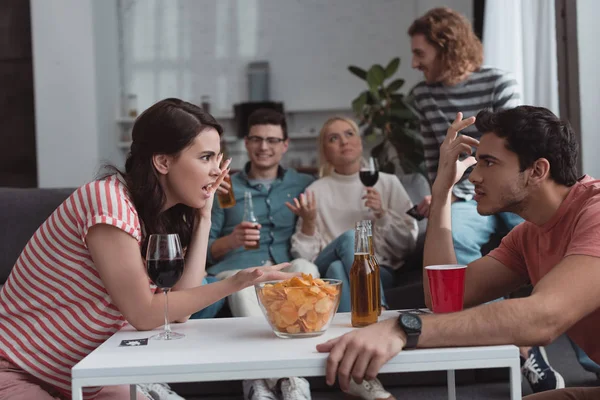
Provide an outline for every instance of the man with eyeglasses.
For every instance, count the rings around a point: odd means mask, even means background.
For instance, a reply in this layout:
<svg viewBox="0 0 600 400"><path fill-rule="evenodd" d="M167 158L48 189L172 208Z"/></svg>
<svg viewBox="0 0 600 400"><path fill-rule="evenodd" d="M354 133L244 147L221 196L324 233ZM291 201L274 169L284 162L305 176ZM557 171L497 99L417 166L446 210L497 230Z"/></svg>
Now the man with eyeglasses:
<svg viewBox="0 0 600 400"><path fill-rule="evenodd" d="M310 273L315 277L319 276L318 268L309 261L300 259L292 260L290 252L290 240L295 230L297 217L286 207L285 203L301 196L308 185L315 180L312 176L299 173L292 168L284 169L280 164L283 155L287 152L289 143L285 116L278 112L268 109L259 109L250 115L248 121L248 135L244 138L249 161L243 170L231 175L232 188L237 203L231 208L223 209L215 202L212 211L212 224L208 248L208 274L222 280L242 269L254 266L292 262L287 271ZM293 377L277 381L265 380L243 381L245 399L279 399L275 391L280 391L283 399L310 400L310 390L308 382L302 378ZM233 317L262 315L254 289L250 287L229 296L228 301ZM254 212L258 220L258 226L250 222L243 222L244 210L244 194L248 190L252 195ZM209 318L218 312L219 306L211 306L211 313L206 308L191 318ZM258 249L247 250L243 247L255 245L257 241L259 245Z"/></svg>

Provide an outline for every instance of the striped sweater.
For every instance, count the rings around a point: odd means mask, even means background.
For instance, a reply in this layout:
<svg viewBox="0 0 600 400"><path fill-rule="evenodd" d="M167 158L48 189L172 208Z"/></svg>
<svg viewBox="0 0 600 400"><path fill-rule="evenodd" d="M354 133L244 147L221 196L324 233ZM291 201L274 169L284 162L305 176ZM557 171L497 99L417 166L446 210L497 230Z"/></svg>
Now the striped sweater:
<svg viewBox="0 0 600 400"><path fill-rule="evenodd" d="M56 388L64 395L70 397L71 385L71 368L123 326L125 321L121 313L113 303L95 267L86 243L86 236L89 229L96 224L109 224L124 231L141 242L141 229L137 213L127 193L124 183L115 175L104 180L94 181L81 187L59 206L34 234L19 257L6 282L0 291L0 357L7 359L32 375ZM84 388L84 397L93 398L101 388Z"/></svg>
<svg viewBox="0 0 600 400"><path fill-rule="evenodd" d="M436 178L439 159L439 149L446 135L447 130L459 111L463 113L464 118L474 116L483 109L490 109L494 111L517 107L520 103L519 89L516 80L509 73L493 68L484 67L474 72L465 80L454 86L446 86L440 83L430 84L422 82L415 86L412 92L415 100L415 109L419 115L421 131L424 143L425 162L429 178L433 182ZM454 186L453 193L458 197L469 201L474 195L474 187L468 180L466 175ZM478 139L482 136L473 125L461 132Z"/></svg>

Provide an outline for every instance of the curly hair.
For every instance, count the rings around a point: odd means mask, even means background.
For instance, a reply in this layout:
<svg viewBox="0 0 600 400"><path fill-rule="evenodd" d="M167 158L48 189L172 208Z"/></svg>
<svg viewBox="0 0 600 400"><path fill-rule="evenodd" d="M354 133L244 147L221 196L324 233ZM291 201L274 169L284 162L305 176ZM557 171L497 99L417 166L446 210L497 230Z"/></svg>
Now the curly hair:
<svg viewBox="0 0 600 400"><path fill-rule="evenodd" d="M443 7L432 9L412 23L408 30L409 36L422 34L430 44L434 46L438 52L438 56L442 64L442 71L441 81L450 84L456 83L465 73L476 71L481 67L483 60L483 47L481 42L475 34L469 21L461 14L448 8Z"/></svg>

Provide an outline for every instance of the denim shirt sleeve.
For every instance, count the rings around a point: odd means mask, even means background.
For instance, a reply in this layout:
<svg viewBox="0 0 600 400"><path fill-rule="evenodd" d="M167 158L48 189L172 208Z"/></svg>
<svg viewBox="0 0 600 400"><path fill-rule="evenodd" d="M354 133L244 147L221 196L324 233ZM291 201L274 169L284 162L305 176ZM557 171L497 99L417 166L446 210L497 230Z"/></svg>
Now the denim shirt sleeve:
<svg viewBox="0 0 600 400"><path fill-rule="evenodd" d="M207 264L213 264L217 261L213 258L211 248L212 250L212 245L216 239L220 238L223 226L224 220L224 210L216 204L213 204L211 215L211 226L208 243L207 256Z"/></svg>

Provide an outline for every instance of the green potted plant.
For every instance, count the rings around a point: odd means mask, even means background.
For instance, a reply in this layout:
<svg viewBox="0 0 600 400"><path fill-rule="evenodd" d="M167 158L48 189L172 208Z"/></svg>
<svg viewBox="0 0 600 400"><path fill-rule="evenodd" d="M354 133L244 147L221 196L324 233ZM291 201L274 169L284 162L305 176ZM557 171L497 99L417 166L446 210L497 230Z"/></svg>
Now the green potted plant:
<svg viewBox="0 0 600 400"><path fill-rule="evenodd" d="M368 88L352 101L352 108L359 121L359 126L364 127L364 135L368 138L378 134L383 135L383 141L372 150L372 155L378 159L381 171L399 175L421 173L425 175L424 164L423 144L419 131L419 120L410 107L410 98L399 92L405 81L399 78L392 79L397 72L400 62L400 58L394 58L384 67L378 64L374 64L367 70L354 66L349 66L348 70L353 74L366 82ZM400 166L403 170L398 172L396 166Z"/></svg>

